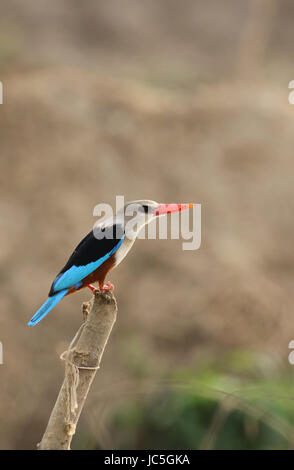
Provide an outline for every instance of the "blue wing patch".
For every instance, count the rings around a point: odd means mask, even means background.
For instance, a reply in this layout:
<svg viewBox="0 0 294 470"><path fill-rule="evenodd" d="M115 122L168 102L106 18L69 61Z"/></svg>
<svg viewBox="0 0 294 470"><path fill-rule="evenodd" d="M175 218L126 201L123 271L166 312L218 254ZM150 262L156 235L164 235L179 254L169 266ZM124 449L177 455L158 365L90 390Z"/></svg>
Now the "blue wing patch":
<svg viewBox="0 0 294 470"><path fill-rule="evenodd" d="M79 286L81 281L90 274L94 271L107 260L110 256L116 252L121 245L125 237L122 237L114 248L104 256L100 258L96 261L91 262L85 265L78 266L74 265L70 267L67 271L57 276L52 286L54 292L56 292L64 289L68 289L75 285Z"/></svg>

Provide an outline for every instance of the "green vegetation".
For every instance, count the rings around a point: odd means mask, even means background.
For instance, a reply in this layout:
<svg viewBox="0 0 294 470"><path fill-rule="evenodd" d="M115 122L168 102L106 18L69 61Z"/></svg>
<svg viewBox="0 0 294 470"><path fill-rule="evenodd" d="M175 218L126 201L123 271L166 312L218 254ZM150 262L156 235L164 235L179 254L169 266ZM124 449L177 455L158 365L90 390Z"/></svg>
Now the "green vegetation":
<svg viewBox="0 0 294 470"><path fill-rule="evenodd" d="M200 370L189 370L173 373L163 385L151 395L147 393L139 398L131 396L128 402L116 410L110 421L110 428L115 444L118 448L151 449L288 449L293 447L294 433L294 405L291 378L287 375L274 375L272 369L267 376L264 358L256 357L247 353L238 353L228 358L221 364L213 364Z"/></svg>

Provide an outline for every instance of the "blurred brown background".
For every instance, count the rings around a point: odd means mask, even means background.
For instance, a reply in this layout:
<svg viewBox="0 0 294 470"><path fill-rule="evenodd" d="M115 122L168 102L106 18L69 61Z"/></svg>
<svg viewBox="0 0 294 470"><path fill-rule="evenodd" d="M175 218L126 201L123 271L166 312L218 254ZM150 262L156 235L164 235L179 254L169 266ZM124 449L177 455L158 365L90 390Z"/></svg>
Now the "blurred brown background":
<svg viewBox="0 0 294 470"><path fill-rule="evenodd" d="M0 201L1 293L0 337L4 351L4 364L0 366L0 449L33 448L41 438L61 382L64 371L57 356L66 348L81 322L80 305L91 296L87 291L65 299L36 328L27 328L26 323L45 299L52 280L78 242L94 226L93 207L100 202L115 203L115 195L123 194L127 200L146 198L166 202L200 202L203 210L202 247L197 252L182 251L180 241L138 241L129 256L111 276L119 306L118 320L84 411L74 448L118 448L121 439L112 433L109 418L114 403L140 399L164 380L171 370L202 367L205 363L237 350L252 350L263 357L265 366L273 376L278 368L291 376L293 369L288 362L288 342L294 338L293 301L294 254L293 249L293 189L294 107L288 103L288 83L293 79L294 5L291 0L222 0L140 0L109 1L43 0L0 0L0 78L4 87L4 104L0 106L1 197Z"/></svg>

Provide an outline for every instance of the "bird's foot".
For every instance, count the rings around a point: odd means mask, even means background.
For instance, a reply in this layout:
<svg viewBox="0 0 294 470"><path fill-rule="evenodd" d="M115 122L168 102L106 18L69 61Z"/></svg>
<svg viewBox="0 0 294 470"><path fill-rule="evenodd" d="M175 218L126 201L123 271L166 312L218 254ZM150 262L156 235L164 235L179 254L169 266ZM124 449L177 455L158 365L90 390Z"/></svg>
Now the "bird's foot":
<svg viewBox="0 0 294 470"><path fill-rule="evenodd" d="M111 291L112 293L114 290L114 285L112 284L109 281L102 287L99 286L100 291L103 293Z"/></svg>
<svg viewBox="0 0 294 470"><path fill-rule="evenodd" d="M91 284L90 283L87 287L94 293L97 289L96 287Z"/></svg>
<svg viewBox="0 0 294 470"><path fill-rule="evenodd" d="M96 291L100 291L102 293L109 292L109 291L113 292L114 290L114 285L112 284L108 281L105 285L97 287L97 288L91 284L90 283L87 287L95 294Z"/></svg>

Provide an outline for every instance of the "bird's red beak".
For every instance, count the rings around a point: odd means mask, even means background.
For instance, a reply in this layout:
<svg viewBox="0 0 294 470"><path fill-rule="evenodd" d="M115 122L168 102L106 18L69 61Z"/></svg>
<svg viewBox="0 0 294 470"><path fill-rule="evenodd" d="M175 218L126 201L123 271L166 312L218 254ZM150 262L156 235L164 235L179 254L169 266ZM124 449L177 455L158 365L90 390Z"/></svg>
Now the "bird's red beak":
<svg viewBox="0 0 294 470"><path fill-rule="evenodd" d="M178 212L187 209L191 208L195 205L191 203L192 204L159 204L157 208L155 210L155 215L157 216L167 214L174 212Z"/></svg>

